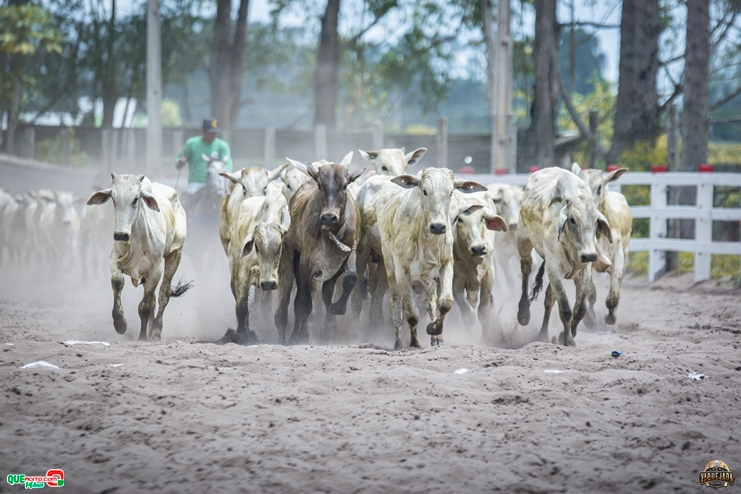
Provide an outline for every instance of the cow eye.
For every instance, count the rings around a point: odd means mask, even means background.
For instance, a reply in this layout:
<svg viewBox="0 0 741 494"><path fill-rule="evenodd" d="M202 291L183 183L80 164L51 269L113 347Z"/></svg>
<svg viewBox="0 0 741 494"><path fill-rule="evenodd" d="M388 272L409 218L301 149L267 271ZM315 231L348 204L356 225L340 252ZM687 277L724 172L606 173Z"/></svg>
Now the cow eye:
<svg viewBox="0 0 741 494"><path fill-rule="evenodd" d="M138 199L138 197L134 198L133 203L132 201L132 206L136 206Z"/></svg>
<svg viewBox="0 0 741 494"><path fill-rule="evenodd" d="M569 220L572 225L575 225L575 221L573 217L570 217Z"/></svg>
<svg viewBox="0 0 741 494"><path fill-rule="evenodd" d="M458 222L461 223L463 222L462 218L459 216L457 219Z"/></svg>
<svg viewBox="0 0 741 494"><path fill-rule="evenodd" d="M288 190L292 190L291 186L289 185L291 184L286 184L286 188L287 186Z"/></svg>
<svg viewBox="0 0 741 494"><path fill-rule="evenodd" d="M598 195L601 194L601 190L602 188L603 187L599 186L597 191Z"/></svg>
<svg viewBox="0 0 741 494"><path fill-rule="evenodd" d="M426 197L427 195L427 191L423 189L423 192Z"/></svg>
<svg viewBox="0 0 741 494"><path fill-rule="evenodd" d="M385 166L383 166L382 169L383 172L388 171L388 168Z"/></svg>
<svg viewBox="0 0 741 494"><path fill-rule="evenodd" d="M258 248L257 244L254 244L254 248L256 253L259 252L259 248Z"/></svg>

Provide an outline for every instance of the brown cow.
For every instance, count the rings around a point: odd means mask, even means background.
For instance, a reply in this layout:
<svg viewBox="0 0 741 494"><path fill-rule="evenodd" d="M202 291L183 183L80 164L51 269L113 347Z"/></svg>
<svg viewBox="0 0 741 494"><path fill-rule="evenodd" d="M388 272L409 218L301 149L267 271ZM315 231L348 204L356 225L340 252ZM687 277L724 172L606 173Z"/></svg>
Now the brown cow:
<svg viewBox="0 0 741 494"><path fill-rule="evenodd" d="M291 259L290 254L293 250L293 270L284 266L282 270L290 278L280 285L280 304L275 316L275 324L282 333L287 323L288 304L293 282L291 275L296 277L297 292L294 304L295 324L290 343L308 342L308 318L313 309L314 282L322 282L322 296L327 312L325 323L332 331L336 327L336 315L345 314L348 298L357 281L356 262L356 250L359 237L359 213L353 198L347 191L347 186L359 177L363 170L350 174L345 166L333 164L325 165L318 169L310 163L305 166L312 179L302 185L291 199L289 206L291 221L287 236L287 258ZM341 274L345 274L342 293L338 301L332 303L335 285Z"/></svg>

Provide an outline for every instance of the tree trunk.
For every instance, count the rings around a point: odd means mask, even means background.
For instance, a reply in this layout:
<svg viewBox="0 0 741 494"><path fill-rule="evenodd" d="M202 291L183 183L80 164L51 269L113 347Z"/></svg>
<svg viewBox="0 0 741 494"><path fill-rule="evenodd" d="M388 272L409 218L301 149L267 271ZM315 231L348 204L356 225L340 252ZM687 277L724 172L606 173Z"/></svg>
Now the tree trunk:
<svg viewBox="0 0 741 494"><path fill-rule="evenodd" d="M498 150L498 91L497 82L498 54L496 34L493 24L493 16L491 0L480 0L480 6L482 13L486 51L487 67L487 97L491 122L490 153L490 171L493 173L496 167L504 167L503 164L497 162Z"/></svg>
<svg viewBox="0 0 741 494"><path fill-rule="evenodd" d="M111 9L111 13L109 21L107 41L107 57L101 98L103 105L103 116L101 128L113 128L113 120L115 107L118 100L118 92L116 88L115 57L114 52L116 40L116 28L115 24L116 18L116 0L112 0Z"/></svg>
<svg viewBox="0 0 741 494"><path fill-rule="evenodd" d="M229 112L231 77L232 70L231 61L231 0L218 0L214 32L214 45L210 69L211 117L217 119L222 127L230 124Z"/></svg>
<svg viewBox="0 0 741 494"><path fill-rule="evenodd" d="M321 21L321 27L320 40L317 52L317 59L314 82L315 110L314 125L322 124L333 130L336 124L337 93L338 87L338 71L340 52L338 33L338 20L340 8L340 0L328 0L324 15Z"/></svg>
<svg viewBox="0 0 741 494"><path fill-rule="evenodd" d="M7 129L7 139L6 152L9 154L16 154L15 143L16 145L16 137L15 133L18 122L18 117L20 106L20 97L22 90L22 81L19 73L14 77L13 90L13 96L10 113L9 115Z"/></svg>
<svg viewBox="0 0 741 494"><path fill-rule="evenodd" d="M708 2L704 0L687 0L686 44L684 78L684 106L682 118L682 134L683 140L681 166L681 170L687 172L696 172L698 165L707 163L709 134L709 71L710 49L710 19ZM692 187L683 187L680 192L680 205L696 204L696 189ZM680 226L680 237L685 238L694 238L693 221L681 221Z"/></svg>
<svg viewBox="0 0 741 494"><path fill-rule="evenodd" d="M643 139L656 137L661 131L659 119L658 94L656 88L658 65L659 36L661 33L659 0L623 0L622 11L618 92L612 145L607 157L608 163L616 163L621 153Z"/></svg>
<svg viewBox="0 0 741 494"><path fill-rule="evenodd" d="M230 99L228 123L230 127L234 127L241 108L241 104L240 100L244 69L247 27L249 0L241 0L237 19L235 35L232 52L232 70L230 84Z"/></svg>
<svg viewBox="0 0 741 494"><path fill-rule="evenodd" d="M555 165L553 144L555 137L556 119L558 99L558 87L555 75L557 69L556 62L552 55L552 46L557 43L556 30L556 0L535 0L535 9L536 13L534 47L533 51L535 80L533 100L530 111L530 126L524 133L523 138L518 140L518 147L517 158L519 172L527 172L530 166L546 167Z"/></svg>

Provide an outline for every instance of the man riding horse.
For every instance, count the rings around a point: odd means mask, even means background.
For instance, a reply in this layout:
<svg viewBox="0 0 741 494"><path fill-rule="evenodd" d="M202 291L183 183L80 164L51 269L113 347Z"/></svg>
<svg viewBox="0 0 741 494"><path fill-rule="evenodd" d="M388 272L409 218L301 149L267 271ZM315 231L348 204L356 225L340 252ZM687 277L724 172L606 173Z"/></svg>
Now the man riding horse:
<svg viewBox="0 0 741 494"><path fill-rule="evenodd" d="M216 137L220 130L216 119L204 119L201 136L195 136L187 140L183 149L176 162L176 168L181 170L187 163L189 172L188 186L180 198L187 212L193 210L195 195L206 186L208 166L211 160L225 162L226 170L231 171L233 166L229 145L223 140Z"/></svg>

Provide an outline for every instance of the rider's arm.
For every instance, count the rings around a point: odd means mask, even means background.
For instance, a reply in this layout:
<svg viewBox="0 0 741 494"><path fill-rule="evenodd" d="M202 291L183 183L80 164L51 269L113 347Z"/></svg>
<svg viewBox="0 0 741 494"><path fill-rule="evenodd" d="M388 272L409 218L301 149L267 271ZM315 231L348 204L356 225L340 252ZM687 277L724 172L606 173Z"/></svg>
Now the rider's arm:
<svg viewBox="0 0 741 494"><path fill-rule="evenodd" d="M177 169L181 169L188 161L188 147L186 143L177 159L175 165Z"/></svg>

